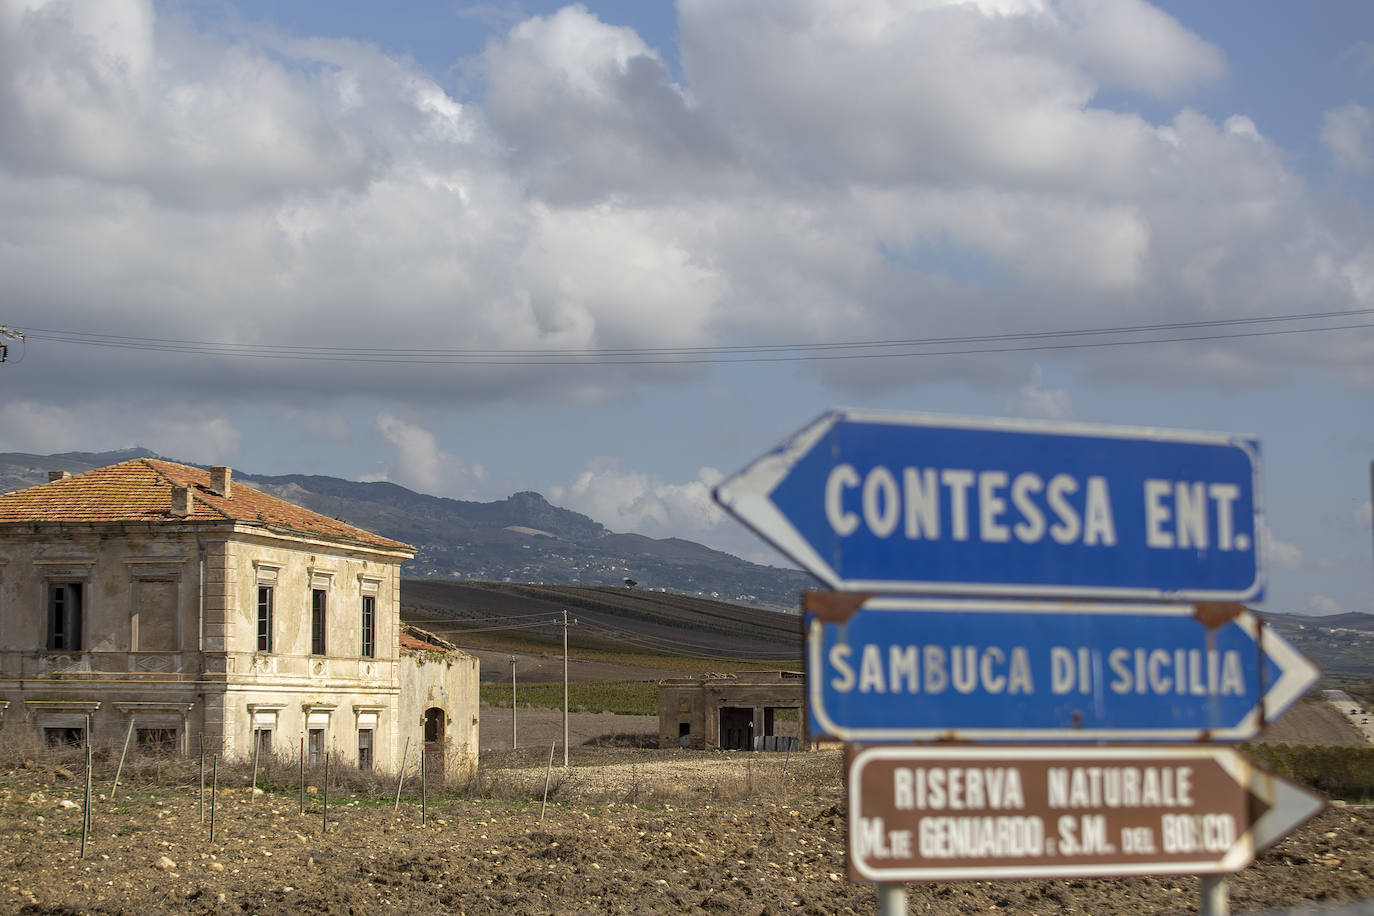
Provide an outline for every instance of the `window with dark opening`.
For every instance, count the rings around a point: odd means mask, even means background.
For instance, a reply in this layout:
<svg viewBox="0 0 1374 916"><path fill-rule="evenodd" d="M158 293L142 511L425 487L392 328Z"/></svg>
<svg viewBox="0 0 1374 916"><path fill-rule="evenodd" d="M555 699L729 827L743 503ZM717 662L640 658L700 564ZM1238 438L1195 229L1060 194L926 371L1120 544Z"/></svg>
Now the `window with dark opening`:
<svg viewBox="0 0 1374 916"><path fill-rule="evenodd" d="M136 728L136 737L138 748L144 752L159 753L170 753L176 749L177 730L173 728Z"/></svg>
<svg viewBox="0 0 1374 916"><path fill-rule="evenodd" d="M269 756L272 752L273 729L269 728L256 728L254 731L254 737L257 753L261 756Z"/></svg>
<svg viewBox="0 0 1374 916"><path fill-rule="evenodd" d="M368 728L358 730L358 769L367 771L373 769L373 730Z"/></svg>
<svg viewBox="0 0 1374 916"><path fill-rule="evenodd" d="M361 656L367 658L375 658L376 624L375 605L376 599L372 596L362 596L362 623Z"/></svg>
<svg viewBox="0 0 1374 916"><path fill-rule="evenodd" d="M48 727L43 729L47 747L54 748L83 745L84 737L84 728L78 727Z"/></svg>
<svg viewBox="0 0 1374 916"><path fill-rule="evenodd" d="M311 631L311 653L317 655L326 655L326 592L321 589L312 589Z"/></svg>
<svg viewBox="0 0 1374 916"><path fill-rule="evenodd" d="M81 649L82 611L82 583L57 583L49 585L47 649L72 651Z"/></svg>
<svg viewBox="0 0 1374 916"><path fill-rule="evenodd" d="M259 586L257 602L257 650L261 652L273 652L273 602L274 596L272 586Z"/></svg>
<svg viewBox="0 0 1374 916"><path fill-rule="evenodd" d="M311 728L308 732L307 746L308 750L308 761L311 766L319 765L323 759L325 739L325 730L321 728Z"/></svg>

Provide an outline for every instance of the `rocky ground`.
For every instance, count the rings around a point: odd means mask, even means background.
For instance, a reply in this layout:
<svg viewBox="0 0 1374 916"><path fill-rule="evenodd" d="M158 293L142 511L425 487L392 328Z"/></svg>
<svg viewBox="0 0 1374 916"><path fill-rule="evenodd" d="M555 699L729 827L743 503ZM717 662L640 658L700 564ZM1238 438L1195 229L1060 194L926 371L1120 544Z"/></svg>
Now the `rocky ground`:
<svg viewBox="0 0 1374 916"><path fill-rule="evenodd" d="M548 751L533 747L487 757L480 781L430 796L425 824L411 784L398 810L393 810L394 786L348 773L332 788L326 829L321 793L308 794L304 815L290 766L268 769L269 793L255 797L246 789L247 773L221 770L213 840L201 817L197 771L189 762L139 762L114 799L99 796L110 789L109 764L98 762L91 836L80 858L83 789L79 763L45 760L13 761L0 774L0 913L39 914L368 914L873 913L874 889L848 880L844 868L845 818L839 753L791 755L574 748L572 769L552 772L548 808L541 805ZM1374 897L1374 809L1336 806L1229 881L1234 913ZM1128 879L911 885L910 912L940 914L985 912L1119 914L1193 912L1199 882L1182 876Z"/></svg>

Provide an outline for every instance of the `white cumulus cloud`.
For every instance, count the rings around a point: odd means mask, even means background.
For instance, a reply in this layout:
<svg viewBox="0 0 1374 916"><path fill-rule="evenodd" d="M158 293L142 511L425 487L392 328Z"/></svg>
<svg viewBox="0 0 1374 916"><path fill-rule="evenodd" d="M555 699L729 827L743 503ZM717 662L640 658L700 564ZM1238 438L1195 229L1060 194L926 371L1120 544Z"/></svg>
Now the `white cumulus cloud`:
<svg viewBox="0 0 1374 916"><path fill-rule="evenodd" d="M986 329L1038 331L1352 309L1370 303L1371 246L1328 222L1286 154L1242 111L1220 122L1189 106L1190 94L1224 76L1226 62L1212 44L1144 0L938 2L797 0L782 5L686 0L678 5L679 74L637 34L578 6L518 20L469 65L473 91L460 99L439 76L373 45L248 27L201 25L146 0L0 3L0 272L15 310L6 323L140 339L140 349L76 348L56 334L31 333L24 372L7 375L12 401L64 407L104 394L174 390L224 410L233 403L328 403L362 395L390 403L602 403L708 374L690 347L961 337ZM1246 342L1062 353L1093 384L1255 385L1298 367L1367 380L1374 338L1291 334ZM1035 357L1007 352L952 359L808 362L816 380L846 393L886 392L934 380L1006 387L1030 373ZM1328 146L1351 167L1368 160L1367 110L1346 105L1328 118ZM1129 108L1141 94L1173 106L1155 120ZM420 482L443 475L417 456L408 474ZM208 341L215 346L169 353L175 340Z"/></svg>
<svg viewBox="0 0 1374 916"><path fill-rule="evenodd" d="M652 474L623 468L619 459L606 457L591 462L570 485L557 485L550 490L550 501L583 513L616 531L639 533L654 537L678 536L699 541L719 526L726 517L711 498L712 487L722 479L721 473L711 468L700 468L697 479L682 483L669 483Z"/></svg>
<svg viewBox="0 0 1374 916"><path fill-rule="evenodd" d="M229 463L241 453L243 434L229 417L209 413L198 405L166 403L156 410L97 402L76 406L56 406L30 401L16 401L0 406L0 450L45 453L68 451L106 451L143 447L170 459L206 464Z"/></svg>
<svg viewBox="0 0 1374 916"><path fill-rule="evenodd" d="M368 481L387 480L427 494L463 498L478 498L481 494L481 487L486 478L486 470L480 465L469 465L457 456L441 448L432 432L417 424L406 421L389 412L384 411L377 414L372 423L373 433L393 448L393 458L362 478Z"/></svg>
<svg viewBox="0 0 1374 916"><path fill-rule="evenodd" d="M1369 176L1374 169L1374 115L1365 107L1356 103L1350 103L1325 113L1321 138L1330 153L1337 168L1362 176Z"/></svg>
<svg viewBox="0 0 1374 916"><path fill-rule="evenodd" d="M1297 570L1303 565L1303 552L1297 545L1282 540L1275 536L1267 522L1261 520L1260 527L1260 533L1263 543L1263 552L1264 562L1273 568L1284 570Z"/></svg>

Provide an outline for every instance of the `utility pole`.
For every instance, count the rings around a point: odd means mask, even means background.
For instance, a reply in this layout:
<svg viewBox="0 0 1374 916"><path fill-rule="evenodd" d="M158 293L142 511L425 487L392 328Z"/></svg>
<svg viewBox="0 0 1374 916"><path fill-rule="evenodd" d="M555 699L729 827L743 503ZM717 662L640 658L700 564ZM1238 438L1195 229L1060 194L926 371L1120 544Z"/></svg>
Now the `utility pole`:
<svg viewBox="0 0 1374 916"><path fill-rule="evenodd" d="M4 325L0 325L0 363L6 362L8 355L8 347L2 342L7 339L16 340L26 343L26 337L22 332L16 331L9 327Z"/></svg>
<svg viewBox="0 0 1374 916"><path fill-rule="evenodd" d="M516 656L512 655L508 657L511 664L512 690L512 750L518 748L516 720L517 713L516 699L517 701L516 688Z"/></svg>
<svg viewBox="0 0 1374 916"><path fill-rule="evenodd" d="M566 770L569 766L569 680L568 657L568 611L563 608L563 747L563 766Z"/></svg>

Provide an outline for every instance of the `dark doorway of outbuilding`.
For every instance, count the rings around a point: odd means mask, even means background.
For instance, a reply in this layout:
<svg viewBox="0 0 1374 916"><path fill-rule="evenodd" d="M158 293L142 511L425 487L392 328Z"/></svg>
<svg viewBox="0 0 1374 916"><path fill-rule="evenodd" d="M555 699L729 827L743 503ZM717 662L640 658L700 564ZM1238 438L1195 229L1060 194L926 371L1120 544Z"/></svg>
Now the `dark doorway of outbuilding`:
<svg viewBox="0 0 1374 916"><path fill-rule="evenodd" d="M754 728L753 717L753 709L748 707L720 707L719 712L719 724L720 748L726 750L752 750Z"/></svg>
<svg viewBox="0 0 1374 916"><path fill-rule="evenodd" d="M438 707L431 707L425 711L424 726L424 751L427 776L442 779L444 770L444 747L446 715L443 709Z"/></svg>

